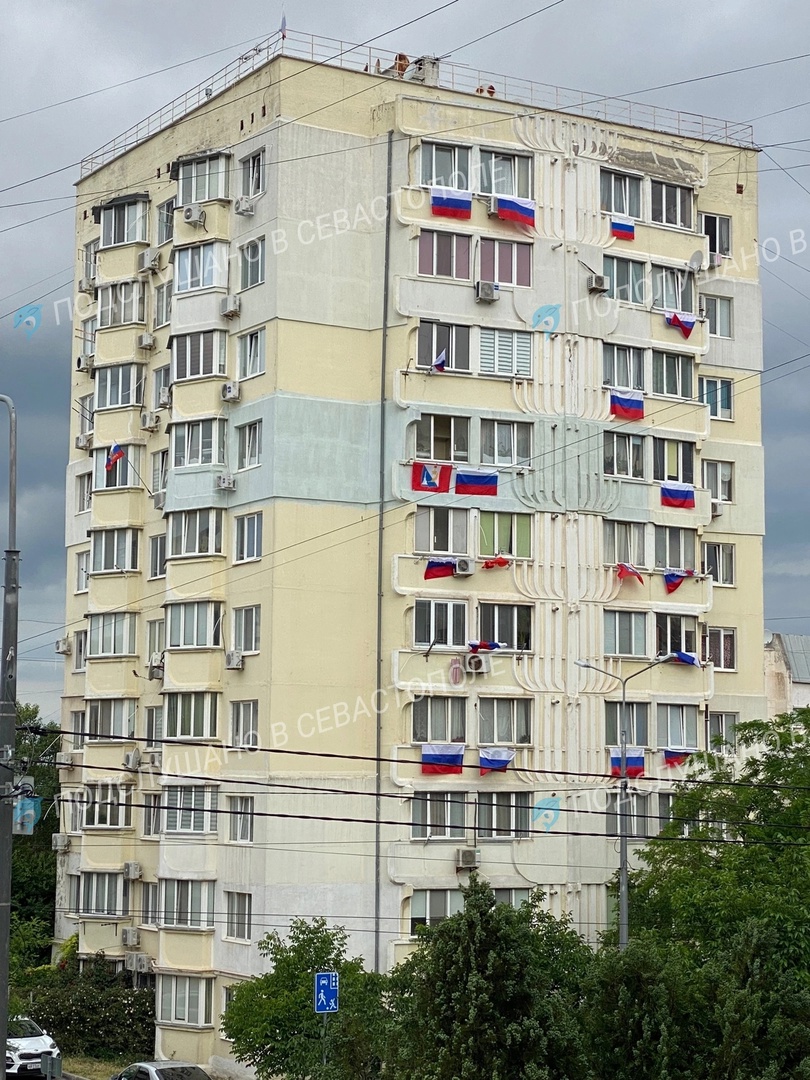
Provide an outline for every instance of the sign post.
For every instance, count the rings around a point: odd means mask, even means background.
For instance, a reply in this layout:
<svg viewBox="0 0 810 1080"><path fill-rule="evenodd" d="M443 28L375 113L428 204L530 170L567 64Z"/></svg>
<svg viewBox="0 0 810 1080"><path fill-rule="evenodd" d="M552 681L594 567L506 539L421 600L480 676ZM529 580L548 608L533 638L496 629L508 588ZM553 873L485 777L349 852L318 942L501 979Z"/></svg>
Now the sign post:
<svg viewBox="0 0 810 1080"><path fill-rule="evenodd" d="M314 1010L317 1015L323 1015L323 1064L327 1064L327 1056L326 1039L328 1015L339 1011L339 975L335 972L319 972L314 975Z"/></svg>

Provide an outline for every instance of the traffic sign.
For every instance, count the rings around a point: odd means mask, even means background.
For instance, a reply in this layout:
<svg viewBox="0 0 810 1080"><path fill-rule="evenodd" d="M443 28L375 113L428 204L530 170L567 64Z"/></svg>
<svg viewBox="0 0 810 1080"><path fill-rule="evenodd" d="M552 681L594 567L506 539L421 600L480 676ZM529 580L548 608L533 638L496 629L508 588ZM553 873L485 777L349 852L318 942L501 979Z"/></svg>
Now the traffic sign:
<svg viewBox="0 0 810 1080"><path fill-rule="evenodd" d="M314 981L314 1009L316 1014L325 1014L337 1012L339 1008L339 975L335 972L320 972L315 974Z"/></svg>

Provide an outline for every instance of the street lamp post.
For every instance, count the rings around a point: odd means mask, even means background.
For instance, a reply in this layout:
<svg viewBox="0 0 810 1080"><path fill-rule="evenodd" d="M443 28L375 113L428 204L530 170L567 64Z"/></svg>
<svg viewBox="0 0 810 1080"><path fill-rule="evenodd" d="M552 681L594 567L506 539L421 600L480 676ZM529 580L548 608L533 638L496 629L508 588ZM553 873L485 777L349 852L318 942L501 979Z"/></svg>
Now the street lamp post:
<svg viewBox="0 0 810 1080"><path fill-rule="evenodd" d="M575 660L577 667L593 670L614 679L621 684L622 691L620 711L620 779L619 814L619 846L620 861L619 884L619 951L626 949L628 943L629 921L628 833L629 813L627 763L627 708L626 693L627 683L632 679L661 664L674 658L674 653L667 653L629 675L623 677L599 667L586 660Z"/></svg>

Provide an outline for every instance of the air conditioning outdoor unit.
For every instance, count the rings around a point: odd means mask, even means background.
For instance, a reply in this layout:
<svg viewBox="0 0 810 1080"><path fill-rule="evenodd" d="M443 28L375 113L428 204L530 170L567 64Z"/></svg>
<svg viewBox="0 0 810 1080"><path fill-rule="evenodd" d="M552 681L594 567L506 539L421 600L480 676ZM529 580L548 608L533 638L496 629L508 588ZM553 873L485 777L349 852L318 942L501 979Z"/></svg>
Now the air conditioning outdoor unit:
<svg viewBox="0 0 810 1080"><path fill-rule="evenodd" d="M96 292L95 278L83 277L79 279L78 287L78 291L84 294L92 295Z"/></svg>
<svg viewBox="0 0 810 1080"><path fill-rule="evenodd" d="M225 667L229 670L242 670L244 666L244 660L241 650L231 650L225 652Z"/></svg>
<svg viewBox="0 0 810 1080"><path fill-rule="evenodd" d="M718 252L709 252L709 266L712 268L718 268L722 265L723 261L723 256Z"/></svg>
<svg viewBox="0 0 810 1080"><path fill-rule="evenodd" d="M205 211L200 203L191 203L183 208L183 221L187 224L195 226L200 226L204 224L205 218Z"/></svg>
<svg viewBox="0 0 810 1080"><path fill-rule="evenodd" d="M77 371L90 373L93 368L93 355L83 353L78 356L76 363Z"/></svg>
<svg viewBox="0 0 810 1080"><path fill-rule="evenodd" d="M60 833L54 833L52 836L52 850L59 853L67 852L70 848L71 838L68 834Z"/></svg>
<svg viewBox="0 0 810 1080"><path fill-rule="evenodd" d="M241 305L241 298L236 295L228 295L222 298L220 306L220 313L222 317L229 318L236 316L240 313Z"/></svg>
<svg viewBox="0 0 810 1080"><path fill-rule="evenodd" d="M138 273L148 273L157 272L160 268L160 253L158 249L152 248L147 248L139 253L137 261L137 269Z"/></svg>
<svg viewBox="0 0 810 1080"><path fill-rule="evenodd" d="M141 755L139 749L136 748L131 751L125 753L123 763L124 768L131 771L139 768L141 761Z"/></svg>
<svg viewBox="0 0 810 1080"><path fill-rule="evenodd" d="M608 278L604 275L592 274L587 277L587 287L589 292L600 293L606 293L609 289L609 285Z"/></svg>
<svg viewBox="0 0 810 1080"><path fill-rule="evenodd" d="M223 384L221 388L221 397L224 402L234 402L239 401L241 393L239 381L228 381Z"/></svg>
<svg viewBox="0 0 810 1080"><path fill-rule="evenodd" d="M68 751L61 751L56 754L56 764L57 768L72 769L75 764L72 752Z"/></svg>
<svg viewBox="0 0 810 1080"><path fill-rule="evenodd" d="M236 480L232 473L224 473L226 474L221 474L216 477L216 485L219 490L236 490Z"/></svg>
<svg viewBox="0 0 810 1080"><path fill-rule="evenodd" d="M71 654L71 643L70 638L64 637L57 640L55 644L55 650L57 654L67 656Z"/></svg>
<svg viewBox="0 0 810 1080"><path fill-rule="evenodd" d="M137 958L138 954L134 953L127 953L125 956L125 969L128 971L137 972Z"/></svg>
<svg viewBox="0 0 810 1080"><path fill-rule="evenodd" d="M477 281L475 287L476 301L481 302L494 302L499 300L499 284L497 283L482 281Z"/></svg>
<svg viewBox="0 0 810 1080"><path fill-rule="evenodd" d="M136 928L126 927L122 929L122 943L124 947L137 947L140 943L140 931Z"/></svg>
<svg viewBox="0 0 810 1080"><path fill-rule="evenodd" d="M162 768L162 751L155 751L150 754L150 763L151 767L156 768Z"/></svg>
<svg viewBox="0 0 810 1080"><path fill-rule="evenodd" d="M165 503L166 495L165 491L154 492L152 497L155 509L163 510L165 507Z"/></svg>
<svg viewBox="0 0 810 1080"><path fill-rule="evenodd" d="M159 413L148 411L141 414L140 419L140 426L142 431L154 432L158 430L160 425L160 418Z"/></svg>
<svg viewBox="0 0 810 1080"><path fill-rule="evenodd" d="M458 848L456 854L456 870L472 870L480 868L481 862L481 858L480 849L468 847Z"/></svg>
<svg viewBox="0 0 810 1080"><path fill-rule="evenodd" d="M464 671L471 674L487 674L491 672L491 656L487 654L475 653L470 653L464 656Z"/></svg>
<svg viewBox="0 0 810 1080"><path fill-rule="evenodd" d="M244 216L252 216L255 212L255 202L252 198L245 196L235 199L234 208L236 214Z"/></svg>
<svg viewBox="0 0 810 1080"><path fill-rule="evenodd" d="M152 971L152 959L146 953L135 953L136 961L136 971L139 973L148 973Z"/></svg>
<svg viewBox="0 0 810 1080"><path fill-rule="evenodd" d="M162 653L153 653L148 664L148 679L153 680L163 680L165 671L164 662L164 657Z"/></svg>
<svg viewBox="0 0 810 1080"><path fill-rule="evenodd" d="M722 516L724 512L724 504L717 500L712 500L711 507L711 512L712 518L716 518Z"/></svg>
<svg viewBox="0 0 810 1080"><path fill-rule="evenodd" d="M76 449L86 451L91 450L93 443L93 436L92 432L86 432L80 434L75 437L74 444Z"/></svg>
<svg viewBox="0 0 810 1080"><path fill-rule="evenodd" d="M138 335L136 341L137 347L142 350L153 350L156 346L156 339L154 334L147 332L145 332Z"/></svg>
<svg viewBox="0 0 810 1080"><path fill-rule="evenodd" d="M124 863L124 878L129 881L138 880L142 877L142 865L138 862L133 861Z"/></svg>
<svg viewBox="0 0 810 1080"><path fill-rule="evenodd" d="M476 565L474 560L469 558L460 558L456 560L454 576L470 576L474 574L476 569Z"/></svg>
<svg viewBox="0 0 810 1080"><path fill-rule="evenodd" d="M172 400L172 392L170 387L166 386L160 388L158 396L158 403L160 407L170 407Z"/></svg>

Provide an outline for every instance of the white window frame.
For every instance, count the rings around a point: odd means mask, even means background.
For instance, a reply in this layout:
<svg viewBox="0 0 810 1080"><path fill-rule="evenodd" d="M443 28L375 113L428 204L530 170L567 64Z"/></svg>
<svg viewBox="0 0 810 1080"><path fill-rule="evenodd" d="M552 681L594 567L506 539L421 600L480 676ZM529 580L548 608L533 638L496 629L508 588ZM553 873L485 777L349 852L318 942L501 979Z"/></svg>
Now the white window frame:
<svg viewBox="0 0 810 1080"><path fill-rule="evenodd" d="M266 252L265 238L263 236L252 239L239 248L240 262L240 282L241 292L265 282Z"/></svg>
<svg viewBox="0 0 810 1080"><path fill-rule="evenodd" d="M213 929L215 924L215 882L211 880L201 880L182 878L164 878L160 880L159 926L192 929Z"/></svg>
<svg viewBox="0 0 810 1080"><path fill-rule="evenodd" d="M90 559L90 550L86 549L76 554L76 575L74 593L84 593L88 591L89 585Z"/></svg>
<svg viewBox="0 0 810 1080"><path fill-rule="evenodd" d="M423 695L413 701L411 711L411 739L413 743L465 743L466 737L467 697L455 696Z"/></svg>
<svg viewBox="0 0 810 1080"><path fill-rule="evenodd" d="M266 369L266 331L264 327L242 334L238 339L238 376L241 381L264 373Z"/></svg>
<svg viewBox="0 0 810 1080"><path fill-rule="evenodd" d="M466 793L458 791L431 791L416 792L411 800L411 838L415 840L436 840L463 839L466 835Z"/></svg>
<svg viewBox="0 0 810 1080"><path fill-rule="evenodd" d="M82 276L91 281L95 281L98 269L98 253L100 249L100 236L85 244L81 252L82 260Z"/></svg>
<svg viewBox="0 0 810 1080"><path fill-rule="evenodd" d="M173 463L174 468L181 468L212 464L221 465L225 464L226 420L219 418L211 418L175 424L172 429Z"/></svg>
<svg viewBox="0 0 810 1080"><path fill-rule="evenodd" d="M481 327L479 331L479 376L502 376L512 378L531 378L533 370L533 355L532 334L524 331L516 331L490 327Z"/></svg>
<svg viewBox="0 0 810 1080"><path fill-rule="evenodd" d="M156 286L154 294L154 328L157 329L170 323L171 319L172 296L173 292L173 285L172 281L168 281L160 285Z"/></svg>
<svg viewBox="0 0 810 1080"><path fill-rule="evenodd" d="M455 648L464 647L467 643L469 618L467 602L417 598L414 605L414 644L416 648L426 648L432 645L437 648ZM427 629L427 633L420 636L420 624Z"/></svg>
<svg viewBox="0 0 810 1080"><path fill-rule="evenodd" d="M145 302L144 286L142 282L129 280L112 283L98 287L98 328L103 329L134 324L141 324L145 322L144 310Z"/></svg>
<svg viewBox="0 0 810 1080"><path fill-rule="evenodd" d="M478 261L482 280L517 288L531 288L533 277L533 244L483 237L479 243ZM490 250L492 262L492 277L486 275L489 267L484 265L490 261Z"/></svg>
<svg viewBox="0 0 810 1080"><path fill-rule="evenodd" d="M145 380L145 368L142 364L127 363L97 367L95 373L95 411L110 409L139 406L143 403Z"/></svg>
<svg viewBox="0 0 810 1080"><path fill-rule="evenodd" d="M430 371L442 352L445 356L445 372L450 371L470 373L470 326L428 320L420 320L417 335L417 368Z"/></svg>
<svg viewBox="0 0 810 1080"><path fill-rule="evenodd" d="M85 741L94 742L126 739L134 736L135 731L137 699L117 698L100 698L86 700L86 716L87 728Z"/></svg>
<svg viewBox="0 0 810 1080"><path fill-rule="evenodd" d="M153 374L153 409L157 410L164 407L161 403L161 390L171 388L171 364L166 364L154 369ZM167 453L167 451L161 451L158 453Z"/></svg>
<svg viewBox="0 0 810 1080"><path fill-rule="evenodd" d="M533 190L532 183L532 159L529 155L507 153L497 150L479 149L479 191L484 194L512 196L525 199L531 199Z"/></svg>
<svg viewBox="0 0 810 1080"><path fill-rule="evenodd" d="M258 511L248 514L240 515L235 518L235 548L234 563L257 561L261 559L262 551L263 511Z"/></svg>
<svg viewBox="0 0 810 1080"><path fill-rule="evenodd" d="M716 376L698 376L698 399L709 407L709 414L712 419L727 420L733 420L733 379Z"/></svg>
<svg viewBox="0 0 810 1080"><path fill-rule="evenodd" d="M89 471L77 475L76 482L76 487L77 513L83 513L88 512L91 508L92 495L94 487L93 482L93 473Z"/></svg>
<svg viewBox="0 0 810 1080"><path fill-rule="evenodd" d="M644 352L642 348L607 342L603 342L603 385L619 389L635 389L643 391L645 387L644 374Z"/></svg>
<svg viewBox="0 0 810 1080"><path fill-rule="evenodd" d="M214 978L186 975L173 975L161 974L159 978L157 1009L157 1022L162 1025L171 1025L191 1027L211 1027L213 1015Z"/></svg>
<svg viewBox="0 0 810 1080"><path fill-rule="evenodd" d="M656 655L660 656L675 652L684 652L689 654L696 655L698 650L698 625L696 616L669 612L655 612Z"/></svg>
<svg viewBox="0 0 810 1080"><path fill-rule="evenodd" d="M735 712L723 711L710 711L706 723L706 751L728 756L734 754L736 745L736 728L739 722L739 714ZM723 739L722 745L718 747L715 743L715 739Z"/></svg>
<svg viewBox="0 0 810 1080"><path fill-rule="evenodd" d="M677 312L694 312L695 289L694 273L681 267L675 267L653 264L651 268L652 294L652 307L657 310L673 310Z"/></svg>
<svg viewBox="0 0 810 1080"><path fill-rule="evenodd" d="M417 252L417 271L419 276L432 277L441 277L457 280L469 281L472 262L472 246L471 237L465 234L423 229L419 236ZM439 256L449 255L450 261L450 270L448 274L439 273L437 268L442 261ZM449 251L442 250L449 244Z"/></svg>
<svg viewBox="0 0 810 1080"><path fill-rule="evenodd" d="M147 657L157 654L162 654L165 649L165 618L147 620Z"/></svg>
<svg viewBox="0 0 810 1080"><path fill-rule="evenodd" d="M710 491L712 501L720 503L732 503L734 499L734 462L730 461L712 460L703 459L702 464L702 473L703 487Z"/></svg>
<svg viewBox="0 0 810 1080"><path fill-rule="evenodd" d="M490 697L478 696L478 745L528 746L532 743L532 699L525 697Z"/></svg>
<svg viewBox="0 0 810 1080"><path fill-rule="evenodd" d="M83 917L102 916L120 918L129 915L129 883L125 881L122 873L93 871L83 871L81 875L81 902L79 914Z"/></svg>
<svg viewBox="0 0 810 1080"><path fill-rule="evenodd" d="M467 555L469 550L468 535L469 511L455 508L421 505L416 508L414 523L414 551L418 553L449 555Z"/></svg>
<svg viewBox="0 0 810 1080"><path fill-rule="evenodd" d="M230 169L230 155L216 154L179 162L178 171L178 205L183 206L218 199L228 198L228 176Z"/></svg>
<svg viewBox="0 0 810 1080"><path fill-rule="evenodd" d="M694 378L694 357L690 355L654 350L652 354L653 382L653 394L691 400L693 396Z"/></svg>
<svg viewBox="0 0 810 1080"><path fill-rule="evenodd" d="M648 702L625 702L625 711L622 717L622 701L605 700L605 744L609 747L614 747L620 744L622 728L625 730L628 744L641 747L650 746L649 735L650 708Z"/></svg>
<svg viewBox="0 0 810 1080"><path fill-rule="evenodd" d="M242 195L251 198L255 198L264 193L266 189L266 177L265 148L262 147L241 160L242 172Z"/></svg>
<svg viewBox="0 0 810 1080"><path fill-rule="evenodd" d="M499 642L504 648L511 651L530 652L534 650L533 634L534 630L534 606L529 604L500 603L487 601L479 601L478 612L480 635L483 640ZM528 630L525 624L528 616Z"/></svg>
<svg viewBox="0 0 810 1080"><path fill-rule="evenodd" d="M221 647L221 624L223 616L223 605L220 601L201 600L173 603L167 603L166 608L166 649L190 649L201 648L208 649Z"/></svg>
<svg viewBox="0 0 810 1080"><path fill-rule="evenodd" d="M532 424L518 421L510 421L481 419L480 435L481 463L500 466L526 466L532 463Z"/></svg>
<svg viewBox="0 0 810 1080"><path fill-rule="evenodd" d="M86 671L87 663L87 652L88 630L80 630L73 633L73 670L75 673Z"/></svg>
<svg viewBox="0 0 810 1080"><path fill-rule="evenodd" d="M92 550L92 574L129 572L137 572L139 568L139 554L140 530L133 528L112 528L114 529L93 530L91 538Z"/></svg>
<svg viewBox="0 0 810 1080"><path fill-rule="evenodd" d="M657 721L658 743L659 748L689 749L698 750L698 707L694 704L668 703L658 703L657 708Z"/></svg>
<svg viewBox="0 0 810 1080"><path fill-rule="evenodd" d="M166 577L166 532L150 536L150 558L149 579L151 580Z"/></svg>
<svg viewBox="0 0 810 1080"><path fill-rule="evenodd" d="M140 455L140 446L133 444L122 446L125 455L115 462L109 470L105 467L111 447L101 448L93 451L94 469L94 491L98 492L108 490L139 487Z"/></svg>
<svg viewBox="0 0 810 1080"><path fill-rule="evenodd" d="M534 793L529 791L485 792L481 791L478 796L477 817L477 834L482 839L516 839L529 838L531 834L531 809L535 799Z"/></svg>
<svg viewBox="0 0 810 1080"><path fill-rule="evenodd" d="M147 707L145 711L145 746L151 746L162 747L163 743L163 705Z"/></svg>
<svg viewBox="0 0 810 1080"><path fill-rule="evenodd" d="M94 429L94 394L92 393L78 398L76 402L79 419L79 433L84 434L91 433Z"/></svg>
<svg viewBox="0 0 810 1080"><path fill-rule="evenodd" d="M415 937L420 926L436 926L447 918L464 910L464 898L460 889L434 889L426 890L422 889L413 891L410 900L410 908L409 929L411 937Z"/></svg>
<svg viewBox="0 0 810 1080"><path fill-rule="evenodd" d="M148 201L143 199L134 199L126 202L117 202L113 205L102 207L100 212L101 234L98 250L135 243L146 242L148 238Z"/></svg>
<svg viewBox="0 0 810 1080"><path fill-rule="evenodd" d="M227 246L217 241L210 241L175 249L174 284L174 296L210 288L225 287L227 283Z"/></svg>
<svg viewBox="0 0 810 1080"><path fill-rule="evenodd" d="M646 531L644 523L608 520L604 519L603 524L604 562L611 565L626 563L636 567L647 567Z"/></svg>
<svg viewBox="0 0 810 1080"><path fill-rule="evenodd" d="M702 636L702 653L704 661L713 663L715 671L738 671L738 656L737 633L736 628L707 626L704 630ZM728 648L730 663L726 664L727 658L726 653Z"/></svg>
<svg viewBox="0 0 810 1080"><path fill-rule="evenodd" d="M619 609L606 609L603 616L604 626L604 651L606 656L644 657L649 656L647 634L647 612ZM626 644L628 649L621 648Z"/></svg>
<svg viewBox="0 0 810 1080"><path fill-rule="evenodd" d="M86 784L84 790L84 829L104 828L109 829L129 829L132 825L132 785L122 785L104 782L93 784Z"/></svg>
<svg viewBox="0 0 810 1080"><path fill-rule="evenodd" d="M168 785L163 789L164 817L164 832L190 834L217 833L218 786L207 784L205 785Z"/></svg>
<svg viewBox="0 0 810 1080"><path fill-rule="evenodd" d="M688 186L652 179L650 183L650 220L654 223L691 231L694 227L694 190ZM668 204L671 192L675 194L675 204L674 208ZM655 193L660 190L660 208L656 206L657 199Z"/></svg>
<svg viewBox="0 0 810 1080"><path fill-rule="evenodd" d="M653 437L653 479L657 481L673 481L690 484L694 484L695 443L691 441Z"/></svg>
<svg viewBox="0 0 810 1080"><path fill-rule="evenodd" d="M729 297L714 296L703 293L700 299L708 324L710 336L728 339L732 338L734 334L733 313L733 299Z"/></svg>
<svg viewBox="0 0 810 1080"><path fill-rule="evenodd" d="M141 925L158 927L160 918L159 893L159 882L141 882L141 917L139 921ZM148 832L144 827L144 836L152 836L157 834ZM150 811L145 810L144 815L145 820Z"/></svg>
<svg viewBox="0 0 810 1080"><path fill-rule="evenodd" d="M491 511L479 510L478 515L478 555L487 558L493 558L500 555L509 556L515 560L531 559L533 547L532 527L533 523L533 515L506 511ZM491 529L492 541L491 545L485 535L485 524L491 520L492 525ZM527 531L529 544L525 544Z"/></svg>
<svg viewBox="0 0 810 1080"><path fill-rule="evenodd" d="M229 841L233 843L252 844L254 840L254 796L229 796L228 801L228 810L230 823L229 828Z"/></svg>
<svg viewBox="0 0 810 1080"><path fill-rule="evenodd" d="M132 656L137 654L136 638L137 616L135 612L107 612L89 615L88 657L93 659L109 657Z"/></svg>
<svg viewBox="0 0 810 1080"><path fill-rule="evenodd" d="M259 703L257 699L231 701L231 743L233 747L248 749L257 749L259 745Z"/></svg>
<svg viewBox="0 0 810 1080"><path fill-rule="evenodd" d="M656 569L668 569L697 570L698 535L695 529L684 528L673 526L656 526L654 528L654 564Z"/></svg>
<svg viewBox="0 0 810 1080"><path fill-rule="evenodd" d="M646 479L647 467L645 457L645 436L606 430L603 434L603 470L605 475L628 479ZM620 471L622 460L626 461L627 467L626 471Z"/></svg>
<svg viewBox="0 0 810 1080"><path fill-rule="evenodd" d="M736 583L736 553L735 544L723 542L704 541L702 545L702 572L713 578L714 587L733 587ZM712 571L713 567L717 572L717 577ZM711 553L710 549L717 549Z"/></svg>
<svg viewBox="0 0 810 1080"><path fill-rule="evenodd" d="M443 461L467 463L469 459L469 442L470 418L466 416L458 416L443 414L424 413L414 424L415 444L415 460L435 461L439 462ZM446 444L449 455L444 457L436 451L442 449L441 444Z"/></svg>
<svg viewBox="0 0 810 1080"><path fill-rule="evenodd" d="M163 728L163 738L168 740L181 739L216 739L218 727L219 693L206 691L166 692L164 699L162 720Z"/></svg>
<svg viewBox="0 0 810 1080"><path fill-rule="evenodd" d="M81 322L79 339L81 352L91 356L95 356L96 339L96 335L98 328L98 317L95 315Z"/></svg>
<svg viewBox="0 0 810 1080"><path fill-rule="evenodd" d="M259 652L261 632L261 605L250 605L233 608L233 638L234 648L245 654L254 654Z"/></svg>
<svg viewBox="0 0 810 1080"><path fill-rule="evenodd" d="M226 922L225 935L228 939L249 943L252 938L252 894L248 892L239 892L225 890L226 906Z"/></svg>
<svg viewBox="0 0 810 1080"><path fill-rule="evenodd" d="M423 141L421 145L420 166L421 186L435 186L464 191L472 191L471 150L468 146L428 141ZM439 156L447 159L443 164L438 161Z"/></svg>
<svg viewBox="0 0 810 1080"><path fill-rule="evenodd" d="M174 236L174 213L177 206L177 200L175 196L157 206L157 244L160 246L172 240Z"/></svg>
<svg viewBox="0 0 810 1080"><path fill-rule="evenodd" d="M625 303L640 305L645 305L647 292L646 287L646 264L640 261L617 256L604 255L603 260L603 274L608 280L608 289L606 294L609 298Z"/></svg>
<svg viewBox="0 0 810 1080"><path fill-rule="evenodd" d="M627 808L628 834L631 838L642 839L656 835L656 830L653 830L651 823L657 821L650 813L650 795L645 792L632 792L627 795L628 804ZM607 836L619 836L619 822L620 792L614 792L607 793L605 825Z"/></svg>
<svg viewBox="0 0 810 1080"><path fill-rule="evenodd" d="M637 220L642 217L642 177L606 169L602 169L600 175L600 204L602 212L633 218Z"/></svg>
<svg viewBox="0 0 810 1080"><path fill-rule="evenodd" d="M167 555L171 558L208 556L222 553L223 511L217 508L203 508L194 510L170 513L167 533L169 538Z"/></svg>
<svg viewBox="0 0 810 1080"><path fill-rule="evenodd" d="M257 419L237 427L237 469L240 471L260 466L262 457L262 419Z"/></svg>
<svg viewBox="0 0 810 1080"><path fill-rule="evenodd" d="M84 748L88 733L86 723L86 709L72 710L70 714L70 728L72 740L72 748L78 750Z"/></svg>

